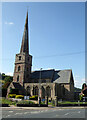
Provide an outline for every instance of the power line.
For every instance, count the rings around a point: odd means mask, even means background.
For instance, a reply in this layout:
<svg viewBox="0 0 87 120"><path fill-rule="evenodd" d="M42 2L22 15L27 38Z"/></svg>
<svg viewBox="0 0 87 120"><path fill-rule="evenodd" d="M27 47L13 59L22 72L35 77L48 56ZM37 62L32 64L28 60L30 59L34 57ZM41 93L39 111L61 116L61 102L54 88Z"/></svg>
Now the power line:
<svg viewBox="0 0 87 120"><path fill-rule="evenodd" d="M60 54L52 55L44 56L34 57L37 58L43 58L56 57L69 56L74 55L83 54L87 53L87 51L82 51L78 52L68 53Z"/></svg>
<svg viewBox="0 0 87 120"><path fill-rule="evenodd" d="M35 59L48 58L52 57L56 57L69 56L73 55L86 54L87 52L87 51L80 51L78 52L67 53L57 54L53 55L41 56L34 57ZM8 59L10 58L2 58L4 59L0 59L1 60L13 60L13 58Z"/></svg>

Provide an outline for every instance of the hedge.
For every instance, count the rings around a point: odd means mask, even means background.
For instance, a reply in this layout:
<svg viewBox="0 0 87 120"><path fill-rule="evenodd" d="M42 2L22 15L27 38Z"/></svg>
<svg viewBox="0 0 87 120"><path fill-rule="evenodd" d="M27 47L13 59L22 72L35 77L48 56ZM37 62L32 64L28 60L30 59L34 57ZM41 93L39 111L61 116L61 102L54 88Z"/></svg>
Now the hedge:
<svg viewBox="0 0 87 120"><path fill-rule="evenodd" d="M15 98L20 98L24 99L24 96L22 95L16 95Z"/></svg>
<svg viewBox="0 0 87 120"><path fill-rule="evenodd" d="M16 94L10 94L9 93L8 98L15 98Z"/></svg>
<svg viewBox="0 0 87 120"><path fill-rule="evenodd" d="M38 100L38 95L33 95L35 96L31 96L30 99L31 100Z"/></svg>

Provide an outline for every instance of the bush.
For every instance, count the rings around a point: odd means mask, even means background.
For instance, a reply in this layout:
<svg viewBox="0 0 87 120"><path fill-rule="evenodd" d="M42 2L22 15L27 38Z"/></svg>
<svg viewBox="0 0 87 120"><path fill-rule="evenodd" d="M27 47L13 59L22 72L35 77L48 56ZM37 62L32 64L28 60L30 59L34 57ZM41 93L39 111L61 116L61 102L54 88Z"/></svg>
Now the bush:
<svg viewBox="0 0 87 120"><path fill-rule="evenodd" d="M18 101L17 104L33 104L35 103L31 101L27 101L23 100L22 101Z"/></svg>
<svg viewBox="0 0 87 120"><path fill-rule="evenodd" d="M1 98L3 99L0 99L0 104L7 104L12 105L16 105L16 104L15 100L13 103L12 101L5 98Z"/></svg>
<svg viewBox="0 0 87 120"><path fill-rule="evenodd" d="M15 98L16 98L19 99L17 98L24 99L24 96L22 95L16 95Z"/></svg>
<svg viewBox="0 0 87 120"><path fill-rule="evenodd" d="M79 99L80 101L84 99L83 98L84 94L80 95L79 94Z"/></svg>
<svg viewBox="0 0 87 120"><path fill-rule="evenodd" d="M8 98L15 98L16 94L10 94L9 93Z"/></svg>
<svg viewBox="0 0 87 120"><path fill-rule="evenodd" d="M31 100L38 100L38 95L33 95L35 96L31 96L30 99Z"/></svg>

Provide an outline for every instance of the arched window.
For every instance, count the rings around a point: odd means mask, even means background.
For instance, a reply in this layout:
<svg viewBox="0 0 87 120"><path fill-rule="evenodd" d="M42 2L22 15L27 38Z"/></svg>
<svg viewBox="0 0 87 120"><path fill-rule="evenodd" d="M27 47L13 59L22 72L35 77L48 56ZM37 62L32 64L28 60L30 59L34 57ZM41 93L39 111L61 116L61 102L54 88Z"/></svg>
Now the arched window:
<svg viewBox="0 0 87 120"><path fill-rule="evenodd" d="M27 89L27 95L30 96L31 95L30 92L30 87L28 85L26 91Z"/></svg>
<svg viewBox="0 0 87 120"><path fill-rule="evenodd" d="M42 93L41 91L42 95L41 95L43 99L44 97L45 99L45 90L43 86L42 86L41 90L42 88Z"/></svg>
<svg viewBox="0 0 87 120"><path fill-rule="evenodd" d="M63 84L63 95L65 95L65 89Z"/></svg>
<svg viewBox="0 0 87 120"><path fill-rule="evenodd" d="M38 87L36 86L37 87L33 87L33 95L38 95Z"/></svg>
<svg viewBox="0 0 87 120"><path fill-rule="evenodd" d="M20 71L20 66L18 66L18 71Z"/></svg>
<svg viewBox="0 0 87 120"><path fill-rule="evenodd" d="M19 74L17 77L17 82L19 82Z"/></svg>
<svg viewBox="0 0 87 120"><path fill-rule="evenodd" d="M47 86L46 89L46 96L51 97L51 90L49 86Z"/></svg>
<svg viewBox="0 0 87 120"><path fill-rule="evenodd" d="M19 60L21 60L21 56L19 56Z"/></svg>

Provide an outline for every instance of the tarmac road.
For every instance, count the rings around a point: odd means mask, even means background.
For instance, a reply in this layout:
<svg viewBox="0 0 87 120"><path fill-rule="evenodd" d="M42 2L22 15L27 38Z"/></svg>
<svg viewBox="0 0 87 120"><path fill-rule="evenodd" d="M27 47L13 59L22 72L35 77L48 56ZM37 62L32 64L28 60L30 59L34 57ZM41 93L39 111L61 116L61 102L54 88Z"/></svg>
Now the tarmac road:
<svg viewBox="0 0 87 120"><path fill-rule="evenodd" d="M87 117L84 115L87 115L87 107L86 109L82 107L76 108L72 107L74 108L67 107L69 108L65 108L63 107L64 108L57 107L53 107L55 108L49 107L50 108L46 107L44 108L40 107L32 108L33 107L29 108L30 107L26 108L4 108L6 107L2 108L2 118L83 118Z"/></svg>

